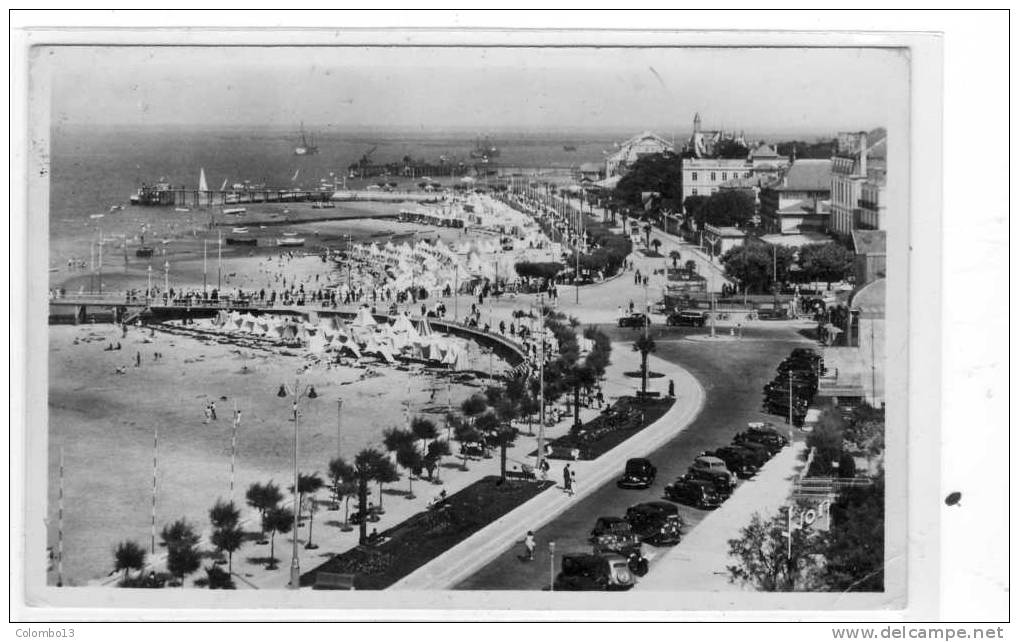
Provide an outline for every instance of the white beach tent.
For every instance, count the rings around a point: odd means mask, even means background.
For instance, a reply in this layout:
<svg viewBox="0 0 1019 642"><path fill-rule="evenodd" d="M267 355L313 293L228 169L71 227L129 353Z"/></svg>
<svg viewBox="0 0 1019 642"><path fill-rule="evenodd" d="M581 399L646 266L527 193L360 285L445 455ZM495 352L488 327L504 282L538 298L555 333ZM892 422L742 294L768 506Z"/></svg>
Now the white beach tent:
<svg viewBox="0 0 1019 642"><path fill-rule="evenodd" d="M356 318L349 324L354 327L372 327L378 324L377 323L370 313L369 309L363 307L358 310Z"/></svg>

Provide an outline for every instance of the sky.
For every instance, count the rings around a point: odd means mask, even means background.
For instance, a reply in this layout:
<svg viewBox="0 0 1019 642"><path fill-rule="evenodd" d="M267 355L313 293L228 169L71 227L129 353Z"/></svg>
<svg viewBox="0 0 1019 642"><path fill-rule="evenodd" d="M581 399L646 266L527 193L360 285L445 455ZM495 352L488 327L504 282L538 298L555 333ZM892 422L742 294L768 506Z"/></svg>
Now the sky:
<svg viewBox="0 0 1019 642"><path fill-rule="evenodd" d="M50 74L52 119L69 125L254 126L292 128L302 121L310 128L342 129L379 127L418 130L655 130L664 133L690 131L693 113L700 112L705 129L727 128L752 132L832 132L887 125L890 109L906 110L908 60L898 51L885 49L611 48L237 47L100 47L42 46L33 51L32 74Z"/></svg>

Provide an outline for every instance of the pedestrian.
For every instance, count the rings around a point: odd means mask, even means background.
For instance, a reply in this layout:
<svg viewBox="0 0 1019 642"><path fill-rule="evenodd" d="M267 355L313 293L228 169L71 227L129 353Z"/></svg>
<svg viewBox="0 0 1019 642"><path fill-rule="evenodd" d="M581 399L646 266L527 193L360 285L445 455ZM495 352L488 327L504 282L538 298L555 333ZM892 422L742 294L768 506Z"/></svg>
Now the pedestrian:
<svg viewBox="0 0 1019 642"><path fill-rule="evenodd" d="M213 420L217 420L215 401L214 401L210 403L210 411L211 419Z"/></svg>
<svg viewBox="0 0 1019 642"><path fill-rule="evenodd" d="M525 537L524 543L527 557L527 561L533 561L536 546L533 531L529 530Z"/></svg>
<svg viewBox="0 0 1019 642"><path fill-rule="evenodd" d="M136 355L136 367L140 367L141 363L141 359L140 350Z"/></svg>
<svg viewBox="0 0 1019 642"><path fill-rule="evenodd" d="M631 299L629 302L629 310L630 314L633 314L634 310L634 303Z"/></svg>
<svg viewBox="0 0 1019 642"><path fill-rule="evenodd" d="M570 475L570 485L569 493L572 497L576 491L577 483L575 471L571 470Z"/></svg>
<svg viewBox="0 0 1019 642"><path fill-rule="evenodd" d="M671 378L669 381L668 389L668 393L669 397L675 397L675 387L674 382Z"/></svg>
<svg viewBox="0 0 1019 642"><path fill-rule="evenodd" d="M565 464L563 471L563 477L564 491L568 494L573 495L572 486L573 479L569 465L569 464Z"/></svg>
<svg viewBox="0 0 1019 642"><path fill-rule="evenodd" d="M209 424L210 420L211 413L210 412L210 408L208 404L207 403L204 409L204 417L203 424Z"/></svg>

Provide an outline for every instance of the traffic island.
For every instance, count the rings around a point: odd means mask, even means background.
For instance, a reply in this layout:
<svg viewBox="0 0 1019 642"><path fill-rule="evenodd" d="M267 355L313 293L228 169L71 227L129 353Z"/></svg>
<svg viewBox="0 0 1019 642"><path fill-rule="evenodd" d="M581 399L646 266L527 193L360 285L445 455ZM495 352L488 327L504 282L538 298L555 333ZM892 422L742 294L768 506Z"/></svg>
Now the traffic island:
<svg viewBox="0 0 1019 642"><path fill-rule="evenodd" d="M675 402L675 398L661 398L649 397L643 400L638 397L627 396L621 398L597 417L577 428L572 428L568 434L550 441L547 448L547 454L550 459L593 460L655 423L670 410ZM536 456L536 450L530 456Z"/></svg>
<svg viewBox="0 0 1019 642"><path fill-rule="evenodd" d="M500 480L499 476L487 476L454 494L427 511L418 513L401 523L375 536L372 544L360 546L340 554L301 576L301 586L315 586L321 572L325 577L346 576L351 578L352 588L360 590L378 590L386 588L463 541L475 533L554 485L551 481Z"/></svg>

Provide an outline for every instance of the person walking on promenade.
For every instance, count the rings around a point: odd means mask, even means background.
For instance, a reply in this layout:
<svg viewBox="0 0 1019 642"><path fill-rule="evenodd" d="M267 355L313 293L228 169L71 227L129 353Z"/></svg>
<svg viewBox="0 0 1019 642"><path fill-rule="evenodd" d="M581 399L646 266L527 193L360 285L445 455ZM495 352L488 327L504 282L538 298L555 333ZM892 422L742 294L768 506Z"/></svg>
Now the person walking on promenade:
<svg viewBox="0 0 1019 642"><path fill-rule="evenodd" d="M563 471L563 475L564 491L568 494L572 496L573 494L573 477L572 472L570 469L569 464L565 464Z"/></svg>
<svg viewBox="0 0 1019 642"><path fill-rule="evenodd" d="M211 414L209 405L207 403L204 409L204 418L203 423L207 425L208 424L209 424Z"/></svg>
<svg viewBox="0 0 1019 642"><path fill-rule="evenodd" d="M140 351L136 353L136 367L140 367L141 363L141 358Z"/></svg>
<svg viewBox="0 0 1019 642"><path fill-rule="evenodd" d="M668 389L668 393L669 397L675 397L675 387L674 382L671 378L669 381Z"/></svg>
<svg viewBox="0 0 1019 642"><path fill-rule="evenodd" d="M569 493L572 497L576 491L577 485L576 475L574 470L571 470L570 475L570 483Z"/></svg>
<svg viewBox="0 0 1019 642"><path fill-rule="evenodd" d="M215 401L210 402L210 415L212 420L217 420Z"/></svg>
<svg viewBox="0 0 1019 642"><path fill-rule="evenodd" d="M536 546L533 531L529 530L525 537L524 543L527 557L527 561L534 561L534 554Z"/></svg>

